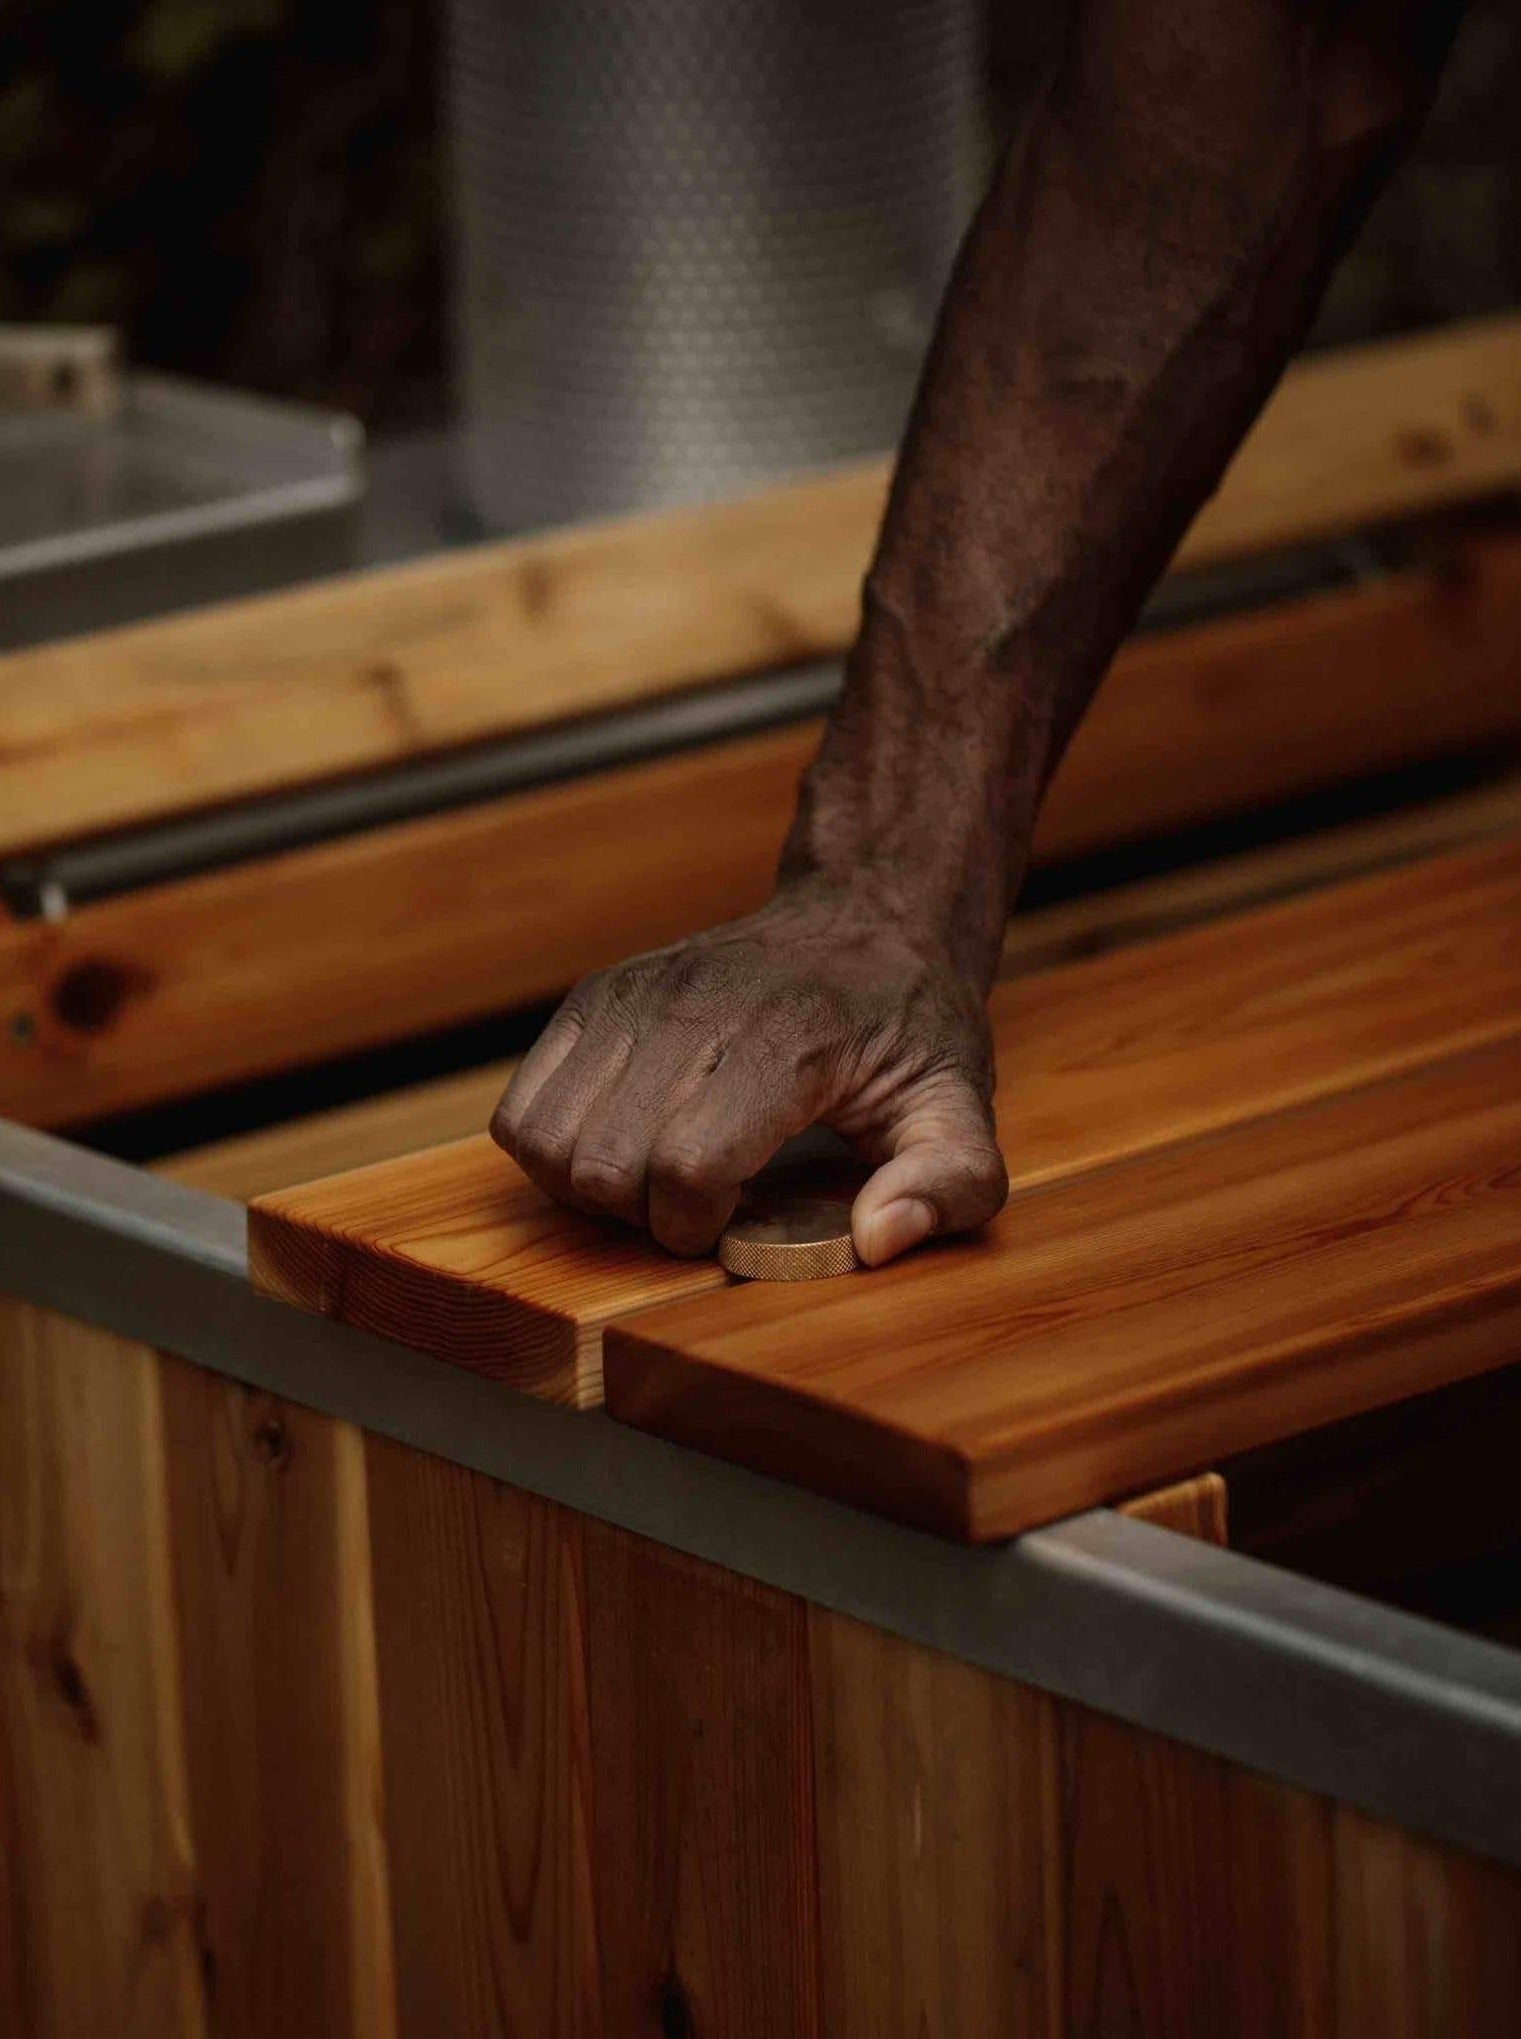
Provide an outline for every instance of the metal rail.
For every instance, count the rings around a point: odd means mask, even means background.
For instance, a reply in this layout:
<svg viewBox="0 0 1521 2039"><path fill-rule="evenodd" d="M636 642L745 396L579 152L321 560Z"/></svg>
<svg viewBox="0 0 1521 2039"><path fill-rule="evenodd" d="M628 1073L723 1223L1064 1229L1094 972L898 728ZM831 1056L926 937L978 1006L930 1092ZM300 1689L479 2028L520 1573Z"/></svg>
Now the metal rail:
<svg viewBox="0 0 1521 2039"><path fill-rule="evenodd" d="M682 691L628 708L568 721L433 757L71 843L0 864L0 897L18 917L60 919L81 904L343 837L795 725L827 711L839 693L842 670L839 660L821 660ZM1389 574L1399 555L1370 537L1296 551L1168 580L1155 591L1142 622L1151 629L1197 623L1238 608L1285 601Z"/></svg>
<svg viewBox="0 0 1521 2039"><path fill-rule="evenodd" d="M443 1457L991 1670L1040 1687L1449 1843L1521 1866L1521 1655L1212 1546L1101 1509L993 1548L965 1548L900 1526L591 1415L555 1408L432 1359L259 1297L248 1284L242 1207L153 1177L47 1136L0 1121L0 1289L177 1354L208 1368Z"/></svg>

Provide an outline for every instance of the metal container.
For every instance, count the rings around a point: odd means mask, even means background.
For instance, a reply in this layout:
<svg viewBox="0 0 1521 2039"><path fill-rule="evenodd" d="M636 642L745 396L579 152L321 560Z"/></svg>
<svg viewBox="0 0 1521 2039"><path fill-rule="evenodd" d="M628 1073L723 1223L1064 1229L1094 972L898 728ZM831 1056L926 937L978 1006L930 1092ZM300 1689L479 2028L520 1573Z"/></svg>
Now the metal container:
<svg viewBox="0 0 1521 2039"><path fill-rule="evenodd" d="M489 527L520 528L648 504L729 495L760 479L892 444L900 431L939 295L975 198L983 160L981 10L974 0L772 0L453 0L450 75L455 158L456 344L462 479L471 507Z"/></svg>
<svg viewBox="0 0 1521 2039"><path fill-rule="evenodd" d="M122 377L119 403L104 417L49 409L0 417L0 648L96 629L341 570L355 563L357 512L364 493L363 430L346 415L139 371Z"/></svg>

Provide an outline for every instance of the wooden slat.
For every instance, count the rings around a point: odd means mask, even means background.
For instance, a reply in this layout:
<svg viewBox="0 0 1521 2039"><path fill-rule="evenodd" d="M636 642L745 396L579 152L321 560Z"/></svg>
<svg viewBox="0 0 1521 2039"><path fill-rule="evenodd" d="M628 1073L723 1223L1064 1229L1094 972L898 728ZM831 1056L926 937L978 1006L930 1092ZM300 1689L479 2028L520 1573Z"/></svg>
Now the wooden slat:
<svg viewBox="0 0 1521 2039"><path fill-rule="evenodd" d="M385 1815L392 1879L399 2028L404 2039L597 2039L614 2029L603 2021L592 1871L592 1760L586 1689L582 1520L566 1510L435 1458L371 1436L366 1445L386 1774Z"/></svg>
<svg viewBox="0 0 1521 2039"><path fill-rule="evenodd" d="M1326 2039L1338 2029L1348 2038L1379 2027L1335 2023L1330 1811L1327 1803L1081 1707L1065 1705L1059 1721L1062 2005L1057 2030L1067 2034L1135 2034L1151 2039Z"/></svg>
<svg viewBox="0 0 1521 2039"><path fill-rule="evenodd" d="M298 1305L386 1335L551 1400L587 1407L601 1400L601 1335L606 1322L633 1308L722 1286L726 1279L713 1261L680 1261L660 1253L639 1236L554 1207L484 1135L258 1201L250 1209L250 1273L257 1286Z"/></svg>
<svg viewBox="0 0 1521 2039"><path fill-rule="evenodd" d="M214 2029L196 1912L198 1870L192 1836L168 1529L163 1500L164 1450L153 1355L142 1347L14 1300L0 1298L0 1766L7 1817L0 1883L9 1947L4 1984L24 2039L60 2039L108 2033L121 2039L197 2039Z"/></svg>
<svg viewBox="0 0 1521 2039"><path fill-rule="evenodd" d="M624 1419L964 1538L999 1538L1197 1464L1504 1364L1521 1348L1521 1189L1513 1165L1521 1138L1521 1038L1500 1047L1065 1180L1048 1192L1019 1195L988 1233L794 1301L759 1285L682 1305L612 1330L604 1348L608 1407Z"/></svg>
<svg viewBox="0 0 1521 2039"><path fill-rule="evenodd" d="M1009 924L999 975L1077 960L1256 905L1521 826L1521 776L1510 775L1471 791L1129 884L1020 914ZM157 1173L240 1201L468 1136L485 1125L515 1063L494 1063L184 1151L152 1165Z"/></svg>
<svg viewBox="0 0 1521 2039"><path fill-rule="evenodd" d="M0 1114L39 1124L65 1124L479 1016L557 993L581 974L759 904L765 898L814 731L795 729L347 840L82 908L59 924L0 922ZM1437 570L1135 643L1123 653L1051 790L1035 847L1047 862L1436 755L1521 740L1521 541L1477 542L1455 558L1452 577Z"/></svg>
<svg viewBox="0 0 1521 2039"><path fill-rule="evenodd" d="M1521 1881L1516 1872L1433 1845L1341 1805L1334 1813L1337 2029L1341 2035L1378 2034L1380 2039L1513 2039L1521 2019Z"/></svg>
<svg viewBox="0 0 1521 2039"><path fill-rule="evenodd" d="M493 546L89 638L11 653L0 661L0 852L387 762L560 717L603 709L688 683L841 650L854 630L858 588L880 513L887 467L878 462L731 505L680 511ZM1292 370L1184 543L1178 563L1193 566L1513 486L1521 477L1521 325L1506 317L1310 360Z"/></svg>
<svg viewBox="0 0 1521 2039"><path fill-rule="evenodd" d="M1049 1696L815 1606L810 1609L810 1653L815 1733L824 2030L834 2039L977 2039L977 2035L1060 2032L1060 1975L1051 1957L1059 1938L1061 1893L1051 1868L1060 1837L1055 1768L1055 1708Z"/></svg>
<svg viewBox="0 0 1521 2039"><path fill-rule="evenodd" d="M1042 1693L815 1605L809 1611L821 1915L830 1925L821 1937L823 2030L844 2039L975 2039L984 2034L1045 2033L1061 2029L1059 1948L1066 1899L1057 1867L1062 1835L1058 1743L1063 1709ZM1207 1474L1134 1498L1124 1511L1156 1525L1223 1544L1225 1488L1218 1475Z"/></svg>
<svg viewBox="0 0 1521 2039"><path fill-rule="evenodd" d="M819 1916L814 1842L807 1608L791 1596L590 1519L585 1524L589 1711L594 1758L595 1874L606 2032L635 2039L663 2039L672 2032L724 2034L726 2039L818 2039Z"/></svg>
<svg viewBox="0 0 1521 2039"><path fill-rule="evenodd" d="M271 2039L309 2030L342 2039L384 2039L395 2030L387 1869L382 1831L379 1729L362 1438L350 1425L250 1391L180 1361L161 1362L170 1535L182 1633L188 1756L199 1858L198 1919L215 1998L215 2031L229 2039Z"/></svg>
<svg viewBox="0 0 1521 2039"><path fill-rule="evenodd" d="M487 1124L517 1062L509 1059L418 1084L191 1149L154 1165L154 1171L196 1188L242 1201L322 1175L347 1171L471 1135Z"/></svg>
<svg viewBox="0 0 1521 2039"><path fill-rule="evenodd" d="M109 2034L388 2032L384 1948L357 1950L327 1912L331 1976L312 1961L277 1990L255 1972L272 1903L300 1936L299 1895L325 1906L310 1799L336 1804L354 1865L372 1859L381 1801L368 1728L319 1775L306 1731L380 1679L401 2039L655 2039L720 2032L728 2039L981 2039L994 2032L1171 2039L1499 2038L1512 2032L1521 1973L1521 1876L1039 1692L387 1442L359 1439L345 1426L273 1403L69 1321L13 1302L0 1311L0 2008L20 2039ZM1215 1485L1207 1475L1133 1504L1152 1520L1210 1526ZM211 1831L221 1818L251 1846L242 1902L223 1912L233 1838ZM192 1699L190 1784L175 1715L182 1674ZM194 1775L215 1747L237 1775ZM373 1597L377 1649L363 1642Z"/></svg>
<svg viewBox="0 0 1521 2039"><path fill-rule="evenodd" d="M1521 1029L1521 839L1503 839L999 987L992 1005L1000 1068L1000 1121L1014 1183L1021 1190L1379 1076ZM251 1211L250 1250L255 1279L286 1299L568 1401L596 1399L603 1328L664 1295L674 1301L725 1289L713 1262L673 1262L627 1232L553 1208L484 1138L258 1200ZM807 1322L814 1307L854 1307L869 1321L883 1291L874 1280L837 1289L714 1294L699 1319L669 1319L669 1336L681 1345L764 1320ZM654 1363L652 1345L624 1377Z"/></svg>

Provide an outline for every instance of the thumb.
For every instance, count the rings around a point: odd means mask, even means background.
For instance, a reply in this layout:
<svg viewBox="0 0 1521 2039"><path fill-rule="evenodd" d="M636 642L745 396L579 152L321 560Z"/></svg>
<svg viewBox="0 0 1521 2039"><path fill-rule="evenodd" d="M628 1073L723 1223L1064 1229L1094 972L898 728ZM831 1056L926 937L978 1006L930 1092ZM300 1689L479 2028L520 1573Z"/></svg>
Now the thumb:
<svg viewBox="0 0 1521 2039"><path fill-rule="evenodd" d="M962 1075L946 1075L911 1096L886 1137L890 1156L859 1192L852 1210L852 1235L858 1258L867 1266L880 1266L933 1234L970 1230L987 1222L1002 1208L1008 1193L1007 1171L996 1141L990 1107L974 1085Z"/></svg>

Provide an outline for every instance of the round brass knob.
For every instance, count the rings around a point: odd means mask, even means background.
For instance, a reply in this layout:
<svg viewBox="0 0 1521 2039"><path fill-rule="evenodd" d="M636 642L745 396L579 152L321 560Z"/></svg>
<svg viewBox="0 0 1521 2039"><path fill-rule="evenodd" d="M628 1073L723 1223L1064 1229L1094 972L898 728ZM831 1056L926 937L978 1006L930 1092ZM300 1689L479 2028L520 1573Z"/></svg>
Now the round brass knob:
<svg viewBox="0 0 1521 2039"><path fill-rule="evenodd" d="M727 1272L748 1280L793 1281L820 1279L849 1273L860 1266L852 1244L850 1216L855 1195L866 1178L866 1170L840 1165L803 1167L773 1175L763 1174L747 1186L740 1204L718 1243L718 1259Z"/></svg>

